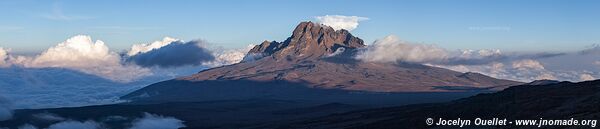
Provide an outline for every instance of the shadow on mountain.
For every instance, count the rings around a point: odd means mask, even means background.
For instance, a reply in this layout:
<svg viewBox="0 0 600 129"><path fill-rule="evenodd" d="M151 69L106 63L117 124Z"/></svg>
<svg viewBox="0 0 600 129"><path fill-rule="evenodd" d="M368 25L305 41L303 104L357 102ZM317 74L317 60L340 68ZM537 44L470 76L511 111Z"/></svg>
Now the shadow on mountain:
<svg viewBox="0 0 600 129"><path fill-rule="evenodd" d="M123 100L130 100L132 104L162 103L167 102L185 101L190 102L207 101L230 100L261 99L269 99L292 100L317 102L332 103L360 104L389 106L419 103L440 102L476 94L483 92L491 92L485 89L481 90L476 90L470 89L465 92L420 92L392 93L356 91L337 89L310 88L306 82L291 82L282 80L270 81L232 80L191 81L181 80L170 80L151 85L122 97Z"/></svg>
<svg viewBox="0 0 600 129"><path fill-rule="evenodd" d="M496 93L487 93L474 96L445 103L431 104L423 104L384 108L355 111L321 117L296 120L291 122L273 123L263 126L257 126L261 128L313 128L317 129L322 128L369 128L458 128L458 126L429 126L424 122L428 118L434 118L435 121L440 118L449 119L457 119L457 118L474 120L476 118L490 119L495 118L507 118L508 120L525 119L539 120L541 118L548 120L554 119L565 120L573 118L576 120L596 120L600 115L600 80L575 83L568 82L552 83L544 85L523 85L511 87ZM536 126L519 126L510 125L506 126L468 126L463 128L539 128ZM591 124L586 126L543 126L543 128L590 128Z"/></svg>

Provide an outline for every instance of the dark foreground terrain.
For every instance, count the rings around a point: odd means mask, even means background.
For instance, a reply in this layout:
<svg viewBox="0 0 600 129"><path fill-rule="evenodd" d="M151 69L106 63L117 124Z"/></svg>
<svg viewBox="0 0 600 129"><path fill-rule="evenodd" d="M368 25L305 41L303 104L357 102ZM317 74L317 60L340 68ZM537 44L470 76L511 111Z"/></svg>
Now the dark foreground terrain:
<svg viewBox="0 0 600 129"><path fill-rule="evenodd" d="M42 114L53 114L64 118L81 121L90 120L101 122L110 128L122 128L129 127L134 118L139 118L145 112L167 116L171 116L184 121L188 128L348 128L386 129L391 128L455 128L459 126L429 126L424 123L426 118L463 119L474 119L478 117L486 119L497 117L510 120L521 119L560 119L597 120L600 116L600 80L575 83L567 82L537 82L511 87L497 93L481 92L417 93L381 94L364 92L358 95L348 92L338 91L337 96L342 96L346 95L346 99L330 99L326 96L333 91L323 92L328 94L308 94L306 98L314 98L310 99L296 100L283 97L279 99L269 99L257 97L253 99L235 100L222 100L195 102L186 101L161 103L149 102L139 102L110 105L69 108L22 110L16 110L14 119L0 122L0 126L9 127L17 127L26 123L32 124L42 128L57 122L52 120L37 118ZM467 126L467 128L539 128L535 126L521 126L510 125L506 126ZM542 128L591 128L587 126L546 126ZM110 120L116 116L127 119ZM422 104L414 104L418 101Z"/></svg>
<svg viewBox="0 0 600 129"><path fill-rule="evenodd" d="M199 92L199 96L189 96L196 98L206 98L200 99L169 98L169 100L183 99L179 102L164 102L159 99L152 99L153 97L132 102L119 104L68 108L16 110L13 119L0 122L0 127L16 128L25 124L31 124L41 128L45 128L62 120L49 119L47 115L58 116L64 119L79 121L93 120L108 128L117 129L131 127L131 122L147 113L156 114L176 118L183 121L188 128L259 128L274 123L285 123L290 121L321 117L333 114L357 110L395 106L418 103L428 103L448 101L473 95L484 91L473 91L438 93L389 93L355 92L317 89L290 85L276 87L274 84L266 84L258 82L239 82L247 84L262 84L261 88L253 87L243 88L232 86L238 82L229 82L232 84L215 83L223 84L216 87L206 87L196 86L198 91L219 91L215 88L222 90L231 90L230 94L216 94L222 92L213 92L214 94ZM232 95L238 92L251 93L256 94L243 94L236 97L222 98L227 100L205 99ZM293 99L303 94L304 99ZM282 91L277 95L275 91ZM271 93L269 94L257 94L259 93ZM187 87L182 89L191 89Z"/></svg>
<svg viewBox="0 0 600 129"><path fill-rule="evenodd" d="M486 119L490 119L495 117L506 118L509 120L522 119L568 119L572 118L581 120L585 119L590 120L596 120L600 118L600 80L575 83L567 82L554 83L538 85L524 85L511 87L496 93L488 93L444 103L411 105L405 106L363 110L331 115L323 117L310 118L275 124L269 124L262 127L265 128L350 128L363 129L367 128L372 129L376 128L380 129L399 128L458 128L458 126L428 126L425 122L426 118L463 119L474 119L478 117ZM510 125L506 126L469 126L465 128L539 128L535 126L519 126ZM591 128L591 126L544 126L541 128Z"/></svg>

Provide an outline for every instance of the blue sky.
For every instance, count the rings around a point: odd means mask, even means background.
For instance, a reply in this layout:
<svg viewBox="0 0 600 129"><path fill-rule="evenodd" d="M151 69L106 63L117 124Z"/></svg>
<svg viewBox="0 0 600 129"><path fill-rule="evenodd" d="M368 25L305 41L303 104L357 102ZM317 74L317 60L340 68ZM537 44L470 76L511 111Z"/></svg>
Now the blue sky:
<svg viewBox="0 0 600 129"><path fill-rule="evenodd" d="M352 33L362 38L369 43L376 39L392 34L408 41L438 45L448 49L481 49L490 48L508 51L575 51L600 42L600 10L598 1L575 1L559 0L551 1L531 0L499 1L465 0L365 1L344 1L336 0L318 1L314 0L290 1L261 0L253 1L240 0L236 1L187 1L183 0L167 1L144 1L140 0L122 1L112 0L98 1L0 1L0 47L11 48L13 52L39 52L77 34L84 34L103 41L113 49L124 50L134 44L151 42L169 36L185 40L204 39L218 46L229 48L240 48L252 43L257 44L264 40L283 40L288 36L299 21L313 20L315 16L332 15L358 16L370 18L363 22Z"/></svg>

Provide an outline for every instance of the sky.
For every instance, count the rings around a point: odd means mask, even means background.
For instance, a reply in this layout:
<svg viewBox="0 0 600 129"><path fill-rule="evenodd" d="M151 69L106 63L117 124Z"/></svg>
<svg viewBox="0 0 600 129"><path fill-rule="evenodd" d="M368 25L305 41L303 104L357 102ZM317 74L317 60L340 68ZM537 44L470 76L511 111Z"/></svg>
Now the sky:
<svg viewBox="0 0 600 129"><path fill-rule="evenodd" d="M477 72L496 78L527 82L544 79L579 82L600 78L600 19L600 1L540 1L536 0L518 1L504 0L498 1L468 0L362 1L273 1L262 0L252 1L187 1L183 0L161 1L157 0L149 1L134 0L122 1L39 1L21 0L17 1L0 1L0 73L0 117L12 108L41 108L103 104L119 102L118 97L155 82L193 74L200 70L247 61L246 55L251 48L265 40L282 41L289 37L297 24L303 21L314 21L337 30L344 29L365 40L368 46L361 48L355 57L356 61L393 63L408 62L449 69L460 72Z"/></svg>
<svg viewBox="0 0 600 129"><path fill-rule="evenodd" d="M111 0L99 1L42 1L21 0L17 1L0 1L0 47L10 48L13 53L33 53L40 52L70 37L82 34L91 36L95 40L102 40L113 50L125 51L135 44L152 42L167 36L188 41L198 39L204 40L214 45L229 48L242 48L250 44L257 44L265 40L281 41L288 37L295 26L302 21L315 20L317 16L332 15L340 15L364 17L369 19L361 21L359 26L351 32L369 43L392 34L404 40L420 43L433 44L450 50L463 49L500 49L504 51L555 52L563 52L580 50L600 42L600 24L596 24L600 19L599 1L577 1L557 0L553 1L527 0L484 1L480 0L439 0L383 1L379 0L363 1L349 1L333 0L321 1L313 0L291 1L262 0L252 1L241 0L237 1L231 0L207 1L180 0L172 1L163 0L145 1L140 0L122 1Z"/></svg>

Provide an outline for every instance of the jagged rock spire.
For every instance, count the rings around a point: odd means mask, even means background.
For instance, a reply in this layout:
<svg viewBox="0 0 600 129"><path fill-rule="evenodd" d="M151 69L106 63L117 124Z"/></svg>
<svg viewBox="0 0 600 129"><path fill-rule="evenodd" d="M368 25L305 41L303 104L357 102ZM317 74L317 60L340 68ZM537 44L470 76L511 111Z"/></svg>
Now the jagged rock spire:
<svg viewBox="0 0 600 129"><path fill-rule="evenodd" d="M355 49L365 46L363 40L357 37L355 37L346 30L335 30L331 27L312 22L301 22L294 30L291 37L287 38L284 42L266 41L250 50L248 55L262 54L264 56L271 56L276 59L296 60L311 59L316 59L325 56L334 52L339 48L342 47L346 49Z"/></svg>

